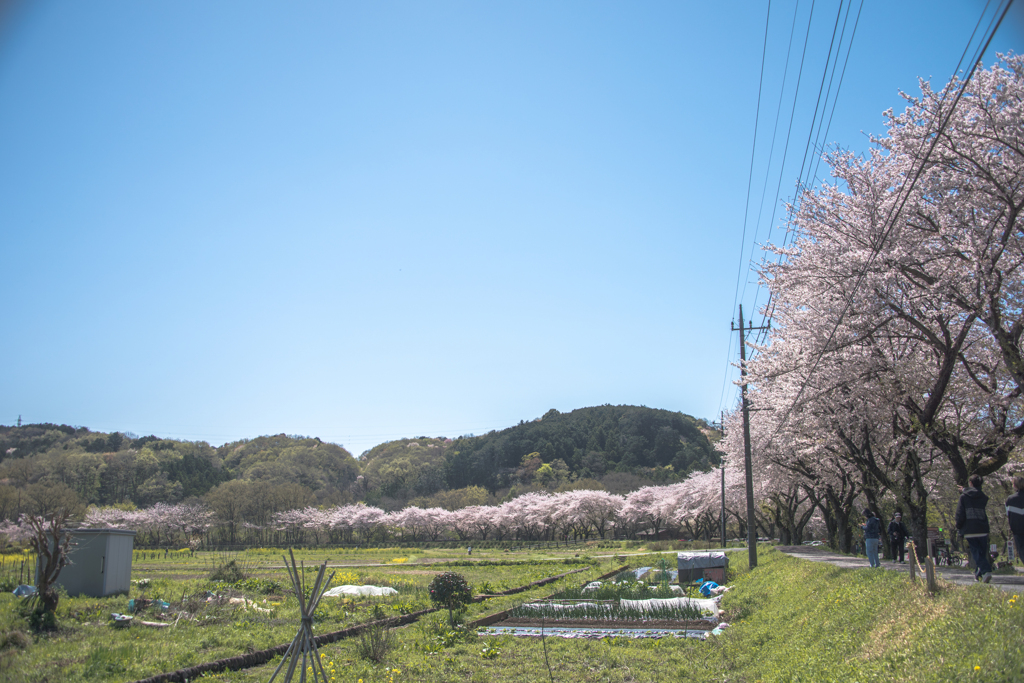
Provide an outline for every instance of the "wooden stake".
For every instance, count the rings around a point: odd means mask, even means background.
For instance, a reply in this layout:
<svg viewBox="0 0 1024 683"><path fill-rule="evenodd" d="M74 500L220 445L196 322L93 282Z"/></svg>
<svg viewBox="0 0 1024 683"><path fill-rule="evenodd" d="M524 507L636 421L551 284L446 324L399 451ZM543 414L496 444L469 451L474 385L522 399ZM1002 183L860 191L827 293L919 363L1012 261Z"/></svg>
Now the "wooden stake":
<svg viewBox="0 0 1024 683"><path fill-rule="evenodd" d="M935 570L933 558L929 556L926 561L927 588L930 593L938 593L938 588L935 574Z"/></svg>

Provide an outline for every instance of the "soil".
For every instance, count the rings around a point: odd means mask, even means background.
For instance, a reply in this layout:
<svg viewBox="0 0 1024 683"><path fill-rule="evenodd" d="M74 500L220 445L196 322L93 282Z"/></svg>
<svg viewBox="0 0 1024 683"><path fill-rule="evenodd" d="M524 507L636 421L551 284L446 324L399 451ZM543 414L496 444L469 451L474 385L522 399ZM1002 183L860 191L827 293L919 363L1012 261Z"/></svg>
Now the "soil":
<svg viewBox="0 0 1024 683"><path fill-rule="evenodd" d="M562 620L554 621L546 620L542 622L536 619L519 617L517 618L510 618L497 622L492 626L526 626L534 628L549 627L588 628L656 629L714 630L715 625L705 620L596 620Z"/></svg>

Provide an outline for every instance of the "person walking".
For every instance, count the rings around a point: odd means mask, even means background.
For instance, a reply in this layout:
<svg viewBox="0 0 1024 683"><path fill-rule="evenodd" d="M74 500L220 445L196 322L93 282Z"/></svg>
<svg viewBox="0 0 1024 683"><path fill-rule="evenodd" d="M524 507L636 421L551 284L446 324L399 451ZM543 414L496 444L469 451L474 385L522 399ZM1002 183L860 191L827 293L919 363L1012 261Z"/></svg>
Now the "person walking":
<svg viewBox="0 0 1024 683"><path fill-rule="evenodd" d="M983 481L981 475L973 474L968 479L969 486L963 489L957 507L955 519L956 527L967 542L975 567L975 579L987 583L991 580L992 572L988 546L989 526L986 511L988 498L981 490Z"/></svg>
<svg viewBox="0 0 1024 683"><path fill-rule="evenodd" d="M892 560L894 564L897 562L897 555L899 563L905 563L905 553L904 544L909 535L908 531L902 520L901 512L897 511L894 515L887 528L887 533L892 551Z"/></svg>
<svg viewBox="0 0 1024 683"><path fill-rule="evenodd" d="M869 562L869 566L873 568L880 568L881 564L878 557L878 553L881 531L881 523L871 510L866 508L863 513L867 519L865 523L862 527L865 535L865 547Z"/></svg>
<svg viewBox="0 0 1024 683"><path fill-rule="evenodd" d="M1024 561L1024 476L1019 475L1012 478L1012 482L1016 493L1008 498L1005 504L1011 532L1013 536L1017 559Z"/></svg>

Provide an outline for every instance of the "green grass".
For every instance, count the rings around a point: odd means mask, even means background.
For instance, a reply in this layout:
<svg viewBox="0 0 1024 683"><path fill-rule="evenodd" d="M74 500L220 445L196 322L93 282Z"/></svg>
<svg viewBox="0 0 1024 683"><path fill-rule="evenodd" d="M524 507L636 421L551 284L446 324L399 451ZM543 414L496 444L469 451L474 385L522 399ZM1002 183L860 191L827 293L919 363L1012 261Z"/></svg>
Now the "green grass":
<svg viewBox="0 0 1024 683"><path fill-rule="evenodd" d="M226 556L172 554L168 557L139 557L133 568L133 586L129 597L161 598L176 606L189 596L203 596L207 590L223 591L229 589L251 599L270 613L194 602L199 610L196 621L182 620L172 628L154 629L134 625L126 630L112 628L109 614L128 611L128 597L94 598L63 598L58 609L59 630L53 634L32 635L20 611L22 601L9 594L0 594L0 681L118 681L131 680L289 642L298 624L298 602L284 590L274 591L274 584L288 584L278 551L276 563L265 553L243 553ZM316 612L316 632L327 633L379 618L406 614L432 606L426 588L433 576L447 569L446 561L460 562L465 553L429 551L435 561L429 564L410 563L409 558L418 554L405 549L402 555L366 553L362 565L330 569L337 574L330 585L355 584L392 585L399 594L382 598L325 598ZM518 555L513 562L497 554L492 560L454 568L476 586L488 584L494 591L517 587L593 563L595 567L572 577L572 583L586 581L611 568L612 559L597 562L572 555L565 558L540 557L536 563ZM474 619L547 594L567 584L568 578L549 585L471 605L464 616ZM255 576L235 583L209 580L208 576L215 563L233 560L247 567ZM324 559L336 564L336 550L296 552L310 577ZM403 556L407 561L379 566L376 560ZM154 620L152 615L139 615L141 619ZM11 633L14 645L5 645Z"/></svg>
<svg viewBox="0 0 1024 683"><path fill-rule="evenodd" d="M1003 681L1024 681L1024 601L990 586L976 585L965 588L948 585L936 596L928 596L921 582L912 585L907 576L895 572L839 569L828 564L805 562L772 553L765 555L763 568L743 575L722 605L737 616L736 628L726 633L721 642L729 654L728 669L767 681Z"/></svg>
<svg viewBox="0 0 1024 683"><path fill-rule="evenodd" d="M756 571L746 571L746 553L731 554L732 589L722 605L733 627L705 642L690 640L634 641L619 638L600 641L546 639L548 660L555 681L844 681L1024 681L1024 594L1017 599L990 586L948 587L934 598L902 575L883 571L843 570L766 551ZM288 642L295 633L298 613L294 598L243 591L274 610L270 615L210 607L199 622L181 622L173 628L117 630L108 625L109 611L125 612L127 598L62 600L59 612L61 631L47 635L29 635L15 597L0 594L0 681L61 683L125 681ZM323 651L335 665L339 682L462 681L509 683L550 680L540 640L484 636L449 629L446 615L396 629L396 647L379 665L360 658L354 639L329 645ZM492 562L475 566L444 567L444 562L465 560L464 552L405 549L400 553L365 553L364 559L428 557L434 564L407 562L339 569L343 582L391 583L400 593L384 600L343 599L325 603L315 631L323 633L375 618L375 604L389 617L429 605L424 588L435 574L449 568L464 574L478 593L485 582L493 589L516 586L577 567L575 552L554 556L547 552L485 555ZM143 559L134 578L151 578L145 595L178 602L183 592L198 592L212 586L202 574L202 558L176 558L176 562ZM589 570L527 592L471 605L464 618L468 621L562 590L574 589L619 564L608 557ZM205 676L205 680L238 683L266 682L277 661L254 669ZM270 560L257 571L261 579L285 581L284 572ZM337 551L303 551L301 557L309 567ZM629 557L633 566L652 566L656 556Z"/></svg>

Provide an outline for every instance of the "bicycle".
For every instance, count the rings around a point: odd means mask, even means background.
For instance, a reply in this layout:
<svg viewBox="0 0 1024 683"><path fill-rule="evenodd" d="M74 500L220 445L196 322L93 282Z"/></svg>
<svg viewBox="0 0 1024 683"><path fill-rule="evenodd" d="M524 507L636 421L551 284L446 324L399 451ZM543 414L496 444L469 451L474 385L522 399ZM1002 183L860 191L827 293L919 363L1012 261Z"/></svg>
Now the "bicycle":
<svg viewBox="0 0 1024 683"><path fill-rule="evenodd" d="M946 549L942 549L939 554L937 565L943 565L951 567L961 567L966 565L966 558L960 553Z"/></svg>

